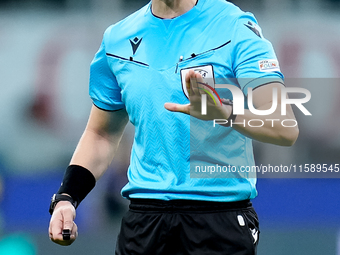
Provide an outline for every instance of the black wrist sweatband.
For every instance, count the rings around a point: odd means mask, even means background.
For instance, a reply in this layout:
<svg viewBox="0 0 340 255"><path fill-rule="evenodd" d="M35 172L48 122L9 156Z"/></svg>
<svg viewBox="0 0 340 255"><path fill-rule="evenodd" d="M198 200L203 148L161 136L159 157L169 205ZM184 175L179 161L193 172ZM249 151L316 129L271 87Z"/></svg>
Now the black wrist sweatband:
<svg viewBox="0 0 340 255"><path fill-rule="evenodd" d="M66 193L72 197L76 201L77 207L80 203L95 186L96 180L93 174L87 169L81 166L77 165L71 165L67 167L65 172L62 184L57 193L58 194Z"/></svg>

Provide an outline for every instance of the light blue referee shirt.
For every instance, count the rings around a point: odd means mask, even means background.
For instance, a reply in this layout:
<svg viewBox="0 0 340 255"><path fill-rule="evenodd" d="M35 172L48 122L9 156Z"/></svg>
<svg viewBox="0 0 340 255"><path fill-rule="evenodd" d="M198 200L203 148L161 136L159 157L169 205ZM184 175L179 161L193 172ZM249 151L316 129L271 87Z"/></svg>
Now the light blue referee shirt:
<svg viewBox="0 0 340 255"><path fill-rule="evenodd" d="M210 66L217 83L236 78L234 85L239 87L247 97L247 88L254 88L269 82L282 82L283 77L280 72L272 45L264 38L255 18L252 14L244 12L232 4L222 0L199 0L196 6L188 12L174 19L165 21L153 15L151 11L151 3L106 30L101 46L91 65L90 84L90 95L95 105L102 109L112 111L125 108L131 122L135 127L135 134L128 174L128 183L122 190L122 195L127 198L147 198L167 200L178 199L217 201L235 201L255 198L257 194L255 174L245 173L230 173L220 172L208 173L204 172L204 166L220 166L232 166L238 169L242 166L253 166L254 162L252 144L251 140L229 127L212 127L212 123L195 119L185 114L170 112L164 108L164 103L169 102L184 104L190 103L182 87L181 71L191 67ZM201 167L201 173L197 173L197 166Z"/></svg>

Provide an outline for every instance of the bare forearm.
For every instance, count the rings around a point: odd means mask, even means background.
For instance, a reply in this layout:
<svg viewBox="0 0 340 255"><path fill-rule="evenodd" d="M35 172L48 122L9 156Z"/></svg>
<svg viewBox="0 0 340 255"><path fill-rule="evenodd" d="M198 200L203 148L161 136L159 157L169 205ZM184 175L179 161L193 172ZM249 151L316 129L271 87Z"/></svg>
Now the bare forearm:
<svg viewBox="0 0 340 255"><path fill-rule="evenodd" d="M100 178L107 169L111 162L114 156L114 154L118 146L121 137L117 137L116 141L111 141L104 137L93 132L89 130L85 130L79 142L71 160L70 164L80 165L91 171L97 180Z"/></svg>
<svg viewBox="0 0 340 255"><path fill-rule="evenodd" d="M70 164L79 165L89 170L93 174L96 179L99 179L107 169L111 162L115 154L123 134L128 118L126 111L124 109L113 112L109 112L103 111L93 106L91 112L87 126L79 142L72 158Z"/></svg>
<svg viewBox="0 0 340 255"><path fill-rule="evenodd" d="M233 123L232 127L239 132L246 136L258 141L268 143L284 146L290 146L294 144L298 136L299 132L298 126L296 125L295 118L292 112L286 116L282 116L278 113L275 113L269 116L259 116L252 113L248 110L246 110L244 115L238 115ZM282 121L287 120L293 120L286 123L287 124L282 125Z"/></svg>

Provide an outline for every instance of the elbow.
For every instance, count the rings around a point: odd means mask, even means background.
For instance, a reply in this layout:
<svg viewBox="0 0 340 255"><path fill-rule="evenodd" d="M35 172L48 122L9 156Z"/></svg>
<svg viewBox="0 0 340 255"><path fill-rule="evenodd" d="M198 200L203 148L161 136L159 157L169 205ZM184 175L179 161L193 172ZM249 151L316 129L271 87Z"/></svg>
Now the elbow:
<svg viewBox="0 0 340 255"><path fill-rule="evenodd" d="M283 146L289 147L294 145L298 138L299 134L299 130L298 126L294 127L288 128L282 133L284 134L281 134L280 145Z"/></svg>

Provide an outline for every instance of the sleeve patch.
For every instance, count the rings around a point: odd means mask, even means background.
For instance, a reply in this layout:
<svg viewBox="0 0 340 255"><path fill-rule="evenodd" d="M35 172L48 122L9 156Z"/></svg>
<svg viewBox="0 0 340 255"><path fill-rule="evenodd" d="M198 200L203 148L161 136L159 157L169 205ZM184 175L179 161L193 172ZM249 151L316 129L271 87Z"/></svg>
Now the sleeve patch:
<svg viewBox="0 0 340 255"><path fill-rule="evenodd" d="M280 72L280 69L278 61L275 59L267 59L269 60L264 60L258 61L259 68L261 72L272 72L276 71Z"/></svg>

